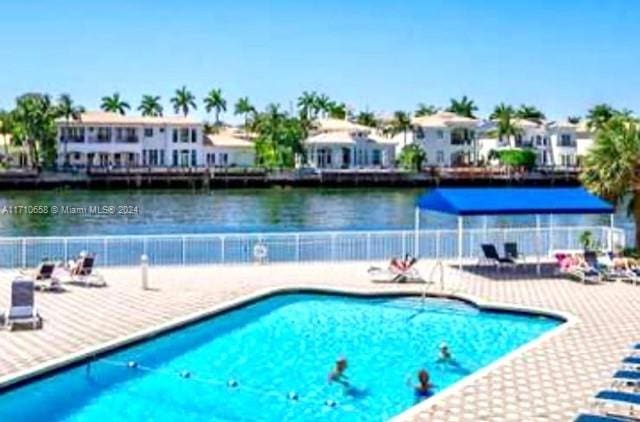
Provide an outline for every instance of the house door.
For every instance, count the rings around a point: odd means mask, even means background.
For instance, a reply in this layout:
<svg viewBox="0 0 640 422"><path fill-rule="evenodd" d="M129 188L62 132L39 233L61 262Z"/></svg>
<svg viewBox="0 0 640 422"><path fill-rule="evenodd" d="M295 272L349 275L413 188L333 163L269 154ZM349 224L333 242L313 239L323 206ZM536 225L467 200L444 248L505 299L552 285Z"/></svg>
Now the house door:
<svg viewBox="0 0 640 422"><path fill-rule="evenodd" d="M318 168L326 168L331 167L331 149L321 148L317 150L317 163L316 163Z"/></svg>
<svg viewBox="0 0 640 422"><path fill-rule="evenodd" d="M342 168L347 168L351 167L351 149L349 148L342 148Z"/></svg>

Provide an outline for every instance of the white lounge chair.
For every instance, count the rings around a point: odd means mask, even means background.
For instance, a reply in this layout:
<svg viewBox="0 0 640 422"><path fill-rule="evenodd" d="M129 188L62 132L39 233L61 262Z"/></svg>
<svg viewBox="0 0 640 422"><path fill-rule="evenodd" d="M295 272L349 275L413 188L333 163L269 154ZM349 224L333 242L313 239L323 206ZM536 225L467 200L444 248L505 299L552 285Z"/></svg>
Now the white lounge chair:
<svg viewBox="0 0 640 422"><path fill-rule="evenodd" d="M13 329L15 324L30 324L34 328L38 328L41 324L42 320L37 310L35 303L35 284L33 280L24 278L17 278L12 282L11 289L11 304L9 310L5 313L4 322L9 329Z"/></svg>

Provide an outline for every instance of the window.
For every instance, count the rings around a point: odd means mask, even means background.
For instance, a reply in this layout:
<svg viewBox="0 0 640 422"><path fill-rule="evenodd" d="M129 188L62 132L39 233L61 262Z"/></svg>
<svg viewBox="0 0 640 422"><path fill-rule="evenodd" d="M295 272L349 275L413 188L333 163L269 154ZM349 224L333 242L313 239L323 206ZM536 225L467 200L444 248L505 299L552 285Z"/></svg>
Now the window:
<svg viewBox="0 0 640 422"><path fill-rule="evenodd" d="M172 136L173 143L177 143L178 141L178 133L177 129L174 129L173 132L173 138Z"/></svg>
<svg viewBox="0 0 640 422"><path fill-rule="evenodd" d="M442 139L444 138L444 134L443 130L437 130L436 133L437 139Z"/></svg>
<svg viewBox="0 0 640 422"><path fill-rule="evenodd" d="M197 141L197 131L194 129L192 129L191 134L191 141L192 143L196 143Z"/></svg>
<svg viewBox="0 0 640 422"><path fill-rule="evenodd" d="M184 128L180 130L180 142L185 143L189 142L189 130L188 128Z"/></svg>
<svg viewBox="0 0 640 422"><path fill-rule="evenodd" d="M153 128L145 128L144 131L144 136L147 137L153 137Z"/></svg>
<svg viewBox="0 0 640 422"><path fill-rule="evenodd" d="M197 152L196 150L192 150L191 153L191 164L193 167L197 166ZM195 131L194 132L195 134Z"/></svg>
<svg viewBox="0 0 640 422"><path fill-rule="evenodd" d="M567 147L573 146L573 143L572 139L571 134L568 134L565 133L561 134L559 139L558 142L558 146L562 146Z"/></svg>
<svg viewBox="0 0 640 422"><path fill-rule="evenodd" d="M147 150L145 149L143 149L142 154L142 163L143 165L147 165Z"/></svg>
<svg viewBox="0 0 640 422"><path fill-rule="evenodd" d="M165 128L161 127L160 129L159 127L159 132L162 133L166 132L165 131Z"/></svg>
<svg viewBox="0 0 640 422"><path fill-rule="evenodd" d="M165 152L164 150L160 150L160 160L159 164L162 166L166 165L165 164Z"/></svg>
<svg viewBox="0 0 640 422"><path fill-rule="evenodd" d="M172 160L172 165L174 166L178 166L178 151L176 150L173 151Z"/></svg>
<svg viewBox="0 0 640 422"><path fill-rule="evenodd" d="M220 156L221 161L223 166L228 164L228 154L226 153L221 153ZM330 159L329 162L330 164Z"/></svg>
<svg viewBox="0 0 640 422"><path fill-rule="evenodd" d="M436 159L437 163L439 163L440 164L444 162L444 151L440 150L438 152L437 150Z"/></svg>

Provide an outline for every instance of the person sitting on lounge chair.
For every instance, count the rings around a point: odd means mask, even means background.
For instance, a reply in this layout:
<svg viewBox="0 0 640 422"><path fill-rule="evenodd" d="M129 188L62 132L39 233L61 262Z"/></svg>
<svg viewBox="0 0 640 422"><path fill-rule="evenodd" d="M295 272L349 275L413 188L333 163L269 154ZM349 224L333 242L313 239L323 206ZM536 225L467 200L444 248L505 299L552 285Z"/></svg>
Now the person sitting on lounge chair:
<svg viewBox="0 0 640 422"><path fill-rule="evenodd" d="M387 269L383 269L379 267L370 267L368 270L369 275L373 278L373 281L384 282L424 282L415 266L418 260L414 257L411 258L407 255L403 261L397 258L392 258Z"/></svg>

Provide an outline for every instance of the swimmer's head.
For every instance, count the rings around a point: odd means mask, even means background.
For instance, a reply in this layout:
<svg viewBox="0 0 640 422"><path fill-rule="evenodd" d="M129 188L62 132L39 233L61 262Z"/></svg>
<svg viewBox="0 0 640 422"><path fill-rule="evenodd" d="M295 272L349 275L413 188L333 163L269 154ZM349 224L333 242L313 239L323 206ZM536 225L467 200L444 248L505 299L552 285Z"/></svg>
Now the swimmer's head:
<svg viewBox="0 0 640 422"><path fill-rule="evenodd" d="M420 382L424 383L428 383L429 381L429 376L428 372L424 369L421 369L418 373L418 378Z"/></svg>
<svg viewBox="0 0 640 422"><path fill-rule="evenodd" d="M341 369L345 369L347 366L347 361L345 357L339 357L336 361L336 367Z"/></svg>
<svg viewBox="0 0 640 422"><path fill-rule="evenodd" d="M443 342L442 342L439 347L441 351L444 351L448 350L448 346L447 343Z"/></svg>

